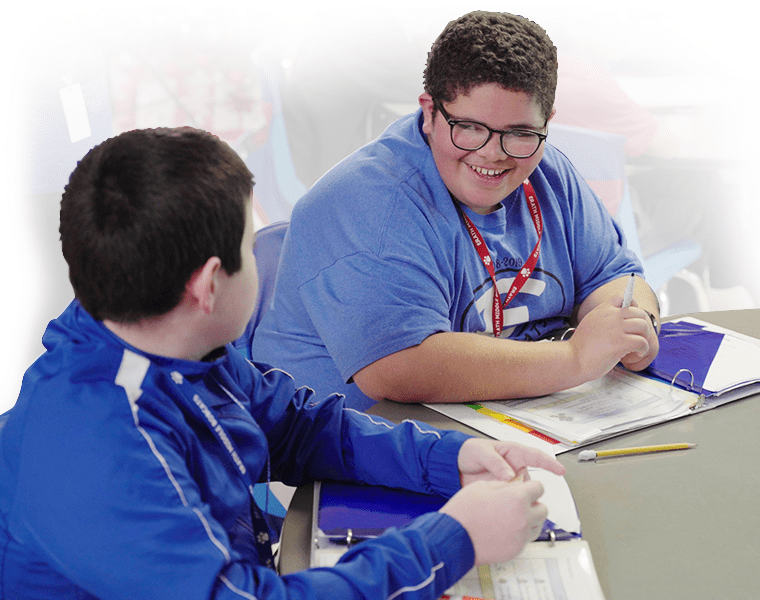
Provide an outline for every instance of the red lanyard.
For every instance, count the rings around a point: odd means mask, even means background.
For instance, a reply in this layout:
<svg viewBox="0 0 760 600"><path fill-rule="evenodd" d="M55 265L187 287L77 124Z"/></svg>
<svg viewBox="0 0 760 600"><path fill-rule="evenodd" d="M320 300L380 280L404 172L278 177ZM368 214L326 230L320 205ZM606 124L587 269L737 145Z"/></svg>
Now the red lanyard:
<svg viewBox="0 0 760 600"><path fill-rule="evenodd" d="M491 278L493 285L493 305L492 309L494 336L499 337L503 327L503 311L521 289L530 277L537 263L543 229L542 216L535 192L530 182L526 179L523 184L526 200L537 234L538 240L531 254L517 274L508 292L503 304L501 303L492 259L481 234L469 217L460 209L462 215L473 244Z"/></svg>

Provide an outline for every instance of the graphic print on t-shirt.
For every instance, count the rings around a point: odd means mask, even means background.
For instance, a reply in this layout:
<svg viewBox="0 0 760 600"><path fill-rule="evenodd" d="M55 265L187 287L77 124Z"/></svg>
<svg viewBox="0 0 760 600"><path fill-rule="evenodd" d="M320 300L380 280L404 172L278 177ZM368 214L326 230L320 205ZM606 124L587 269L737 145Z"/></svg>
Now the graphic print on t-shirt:
<svg viewBox="0 0 760 600"><path fill-rule="evenodd" d="M557 319L549 318L561 314L566 303L564 287L557 277L543 269L537 268L531 277L504 311L504 325L501 337L522 337L513 335L517 328L530 323L531 333L526 336L531 339L537 339L547 332L557 327L557 322L564 320L563 316ZM484 278L480 286L473 290L474 300L465 310L460 321L461 330L474 331L464 325L478 315L485 324L484 334L493 336L493 318L491 309L493 301L493 288L490 278ZM496 273L497 285L502 301L513 283L517 269L505 269Z"/></svg>

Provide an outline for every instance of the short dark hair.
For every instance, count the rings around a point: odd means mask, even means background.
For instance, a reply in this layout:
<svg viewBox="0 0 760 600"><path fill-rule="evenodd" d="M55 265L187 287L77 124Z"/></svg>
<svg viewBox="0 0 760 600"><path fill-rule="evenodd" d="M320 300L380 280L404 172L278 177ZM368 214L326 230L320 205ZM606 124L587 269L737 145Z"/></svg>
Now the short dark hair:
<svg viewBox="0 0 760 600"><path fill-rule="evenodd" d="M179 304L190 276L213 256L220 257L223 269L230 275L242 267L241 246L248 202L252 192L253 176L239 156L224 142L207 132L190 128L162 128L130 131L109 139L90 150L73 171L62 197L60 215L60 231L63 254L69 266L69 277L77 298L94 318L130 323L167 313Z"/></svg>
<svg viewBox="0 0 760 600"><path fill-rule="evenodd" d="M435 41L429 53L424 75L424 88L433 98L443 102L453 102L459 94L468 94L473 87L493 82L508 90L524 92L532 96L541 108L544 118L548 119L553 109L557 80L557 51L544 29L530 20L507 13L476 11L467 14L449 23Z"/></svg>

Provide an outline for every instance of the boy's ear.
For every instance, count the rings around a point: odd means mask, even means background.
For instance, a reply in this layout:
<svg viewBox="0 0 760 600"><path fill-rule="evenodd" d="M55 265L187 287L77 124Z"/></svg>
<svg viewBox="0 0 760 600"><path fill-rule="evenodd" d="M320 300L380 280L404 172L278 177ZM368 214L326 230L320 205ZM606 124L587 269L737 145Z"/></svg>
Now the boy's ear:
<svg viewBox="0 0 760 600"><path fill-rule="evenodd" d="M192 275L186 286L186 296L192 303L200 308L204 313L208 314L213 311L215 302L219 288L219 276L221 269L221 259L217 257L210 257L204 265L196 270Z"/></svg>
<svg viewBox="0 0 760 600"><path fill-rule="evenodd" d="M418 101L423 111L423 132L429 135L432 131L433 107L433 99L431 95L425 92L418 97Z"/></svg>

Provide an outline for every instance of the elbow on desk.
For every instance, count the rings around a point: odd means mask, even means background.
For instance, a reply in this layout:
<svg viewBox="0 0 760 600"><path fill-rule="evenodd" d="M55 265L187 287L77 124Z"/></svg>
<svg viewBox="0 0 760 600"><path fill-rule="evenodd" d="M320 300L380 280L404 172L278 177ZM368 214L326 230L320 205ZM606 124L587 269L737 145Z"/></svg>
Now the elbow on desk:
<svg viewBox="0 0 760 600"><path fill-rule="evenodd" d="M416 394L410 389L405 388L403 385L394 385L392 381L379 379L360 372L353 377L354 383L358 386L362 393L376 401L387 400L407 404L433 401L422 397L422 394Z"/></svg>
<svg viewBox="0 0 760 600"><path fill-rule="evenodd" d="M407 404L416 403L445 401L443 393L439 386L435 384L436 378L425 378L419 376L419 371L405 364L395 355L390 355L379 360L358 371L353 377L354 382L364 394L377 401L386 400Z"/></svg>

